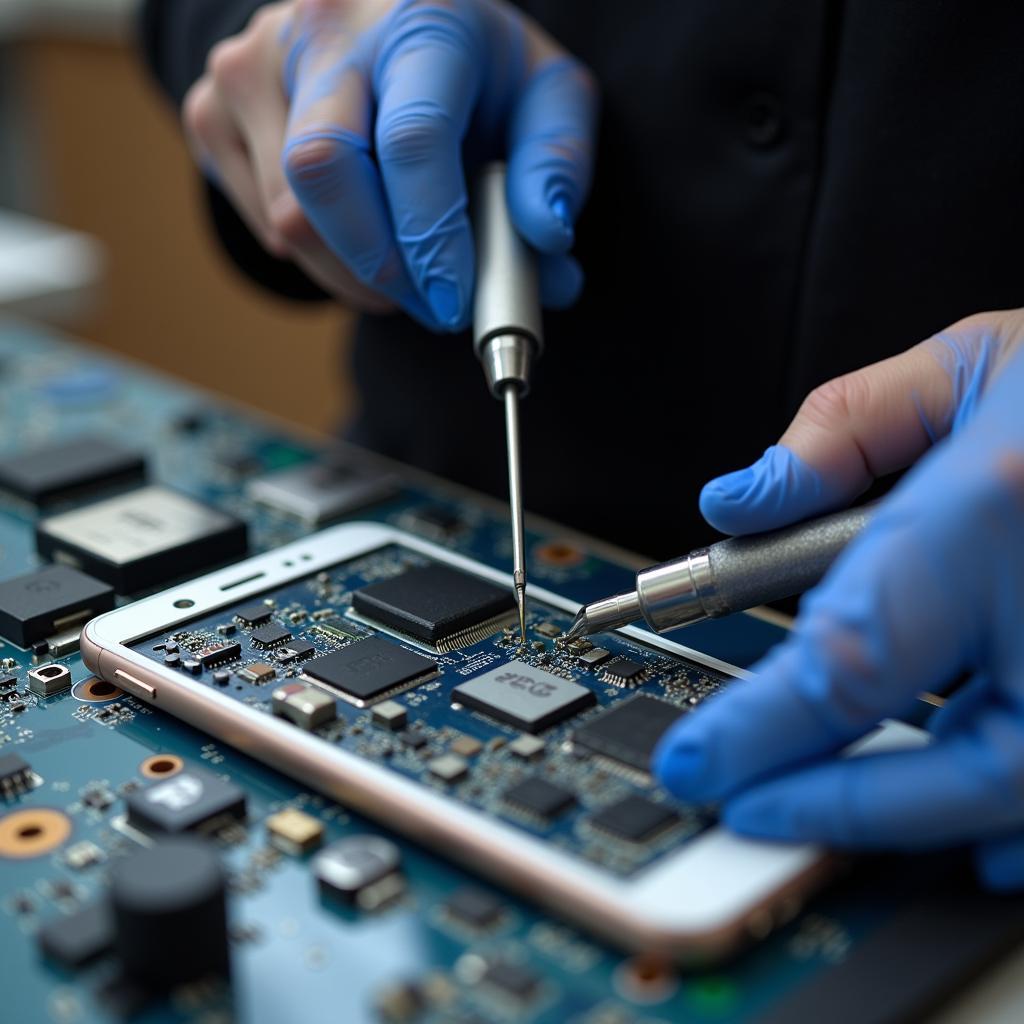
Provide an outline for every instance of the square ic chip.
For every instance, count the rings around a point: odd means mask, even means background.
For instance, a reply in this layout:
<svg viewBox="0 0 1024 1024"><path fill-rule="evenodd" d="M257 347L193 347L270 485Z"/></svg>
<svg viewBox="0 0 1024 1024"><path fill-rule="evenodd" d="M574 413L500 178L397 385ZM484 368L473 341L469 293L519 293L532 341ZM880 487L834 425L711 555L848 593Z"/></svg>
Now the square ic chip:
<svg viewBox="0 0 1024 1024"><path fill-rule="evenodd" d="M411 687L433 676L438 668L436 662L380 637L369 637L332 653L306 662L302 675L309 680L328 686L347 701L359 707L364 707L392 694Z"/></svg>
<svg viewBox="0 0 1024 1024"><path fill-rule="evenodd" d="M649 771L650 758L660 738L683 713L682 709L661 700L644 695L638 695L616 705L577 729L572 739L575 745L645 772Z"/></svg>
<svg viewBox="0 0 1024 1024"><path fill-rule="evenodd" d="M545 819L551 819L563 813L575 804L576 799L573 793L539 776L533 776L525 779L504 793L504 800L515 808Z"/></svg>
<svg viewBox="0 0 1024 1024"><path fill-rule="evenodd" d="M247 547L247 528L238 518L164 487L150 486L45 519L37 527L37 546L41 555L76 565L112 585L122 594L153 587L244 555Z"/></svg>
<svg viewBox="0 0 1024 1024"><path fill-rule="evenodd" d="M431 645L443 653L480 641L510 619L515 610L515 601L510 590L439 564L410 569L398 576L368 585L353 594L352 607L360 615L371 621L394 629L412 638Z"/></svg>
<svg viewBox="0 0 1024 1024"><path fill-rule="evenodd" d="M169 778L160 780L149 786L129 793L126 798L129 824L151 831L174 834L202 828L225 819L237 820L244 817L246 800L244 791L237 786L210 773L193 768L186 768Z"/></svg>
<svg viewBox="0 0 1024 1024"><path fill-rule="evenodd" d="M0 459L0 488L36 505L42 505L92 489L141 480L145 472L145 464L142 455L103 438L79 437Z"/></svg>
<svg viewBox="0 0 1024 1024"><path fill-rule="evenodd" d="M25 648L61 630L112 608L114 604L114 592L108 585L68 566L48 566L0 583L0 635L21 647Z"/></svg>
<svg viewBox="0 0 1024 1024"><path fill-rule="evenodd" d="M454 688L451 695L452 700L530 733L538 733L597 703L594 694L585 687L520 661L512 661L506 665L493 669Z"/></svg>
<svg viewBox="0 0 1024 1024"><path fill-rule="evenodd" d="M626 797L607 807L591 818L591 824L619 838L638 843L648 840L679 821L679 815L671 808L634 794Z"/></svg>

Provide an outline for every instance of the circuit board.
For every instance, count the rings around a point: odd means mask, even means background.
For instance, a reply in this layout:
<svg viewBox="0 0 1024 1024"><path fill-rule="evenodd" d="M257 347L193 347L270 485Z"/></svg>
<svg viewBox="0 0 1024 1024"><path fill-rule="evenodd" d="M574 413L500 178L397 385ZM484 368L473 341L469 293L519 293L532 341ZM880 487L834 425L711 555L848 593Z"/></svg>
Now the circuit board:
<svg viewBox="0 0 1024 1024"><path fill-rule="evenodd" d="M149 658L267 714L287 714L296 697L274 695L291 680L300 701L325 695L314 721L297 713L291 719L328 742L407 776L618 874L629 875L699 833L707 823L699 808L676 806L650 780L645 766L658 732L721 686L723 679L714 670L610 633L565 645L558 638L572 621L564 612L531 605L526 627L531 641L523 646L510 624L483 639L446 652L401 636L399 663L374 672L374 696L354 698L345 688L354 677L366 693L365 672L349 677L342 662L337 675L324 680L339 657L359 666L369 658L387 660L397 639L352 613L352 597L387 579L397 584L434 564L418 552L391 546L354 561L195 621L137 645ZM523 701L509 683L553 688L539 714L527 708L514 720ZM642 729L634 718L650 717L653 728ZM599 749L590 757L587 738Z"/></svg>
<svg viewBox="0 0 1024 1024"><path fill-rule="evenodd" d="M0 509L0 587L17 580L0 651L0 758L6 758L0 808L0 940L5 1020L72 1022L352 1022L640 1024L753 1020L782 1007L858 954L928 883L927 871L892 868L874 898L838 886L729 965L682 975L642 958L629 958L245 755L90 676L76 651L80 616L164 587L177 568L208 569L221 541L264 552L337 521L365 519L388 523L506 572L511 557L507 512L499 503L340 445L302 437L178 383L9 321L0 328L0 475L8 474ZM650 693L682 707L719 684L707 669L675 664L634 640L610 640L609 659L589 667L537 629L566 625L562 613L534 607L530 623L539 648L510 651L505 630L429 656L440 674L378 701L337 700L338 741L384 756L431 787L453 786L529 830L537 819L510 809L491 781L474 782L480 755L513 764L511 782L533 762L509 749L519 739L539 738L560 779L582 785L584 808L542 830L627 873L699 825L680 820L639 850L585 828L588 786L608 785L602 803L639 791L636 776L597 759L582 769L561 741L602 712L593 706L539 736L468 705L453 708L443 678L475 680L513 655L530 670L586 686L605 708ZM156 998L126 984L119 961L83 920L147 840L131 819L140 794L189 772L214 780L230 818L213 836L227 873L231 985L187 985ZM391 551L276 595L267 621L245 623L234 611L188 627L187 636L152 638L153 657L200 661L205 686L226 682L240 698L273 705L273 689L300 682L312 662L366 643L382 630L349 607L353 586L409 566L407 554ZM535 519L527 533L531 580L578 602L628 587L639 560ZM341 841L376 837L395 850L404 884L381 908L340 907L313 884L311 835L323 850ZM733 665L749 666L784 634L771 621L743 614L688 630L686 644ZM97 539L96 507L145 534L155 486L197 503L128 552L123 531ZM77 568L66 605L34 601L45 588L36 572L47 561ZM418 720L428 757L399 750L407 730L373 721L388 702ZM457 744L469 774L444 777L427 767ZM73 476L83 460L68 446L91 436L93 491ZM234 660L202 664L203 651L233 641L228 625L245 645ZM254 650L253 634L269 625L291 634ZM620 659L640 665L640 675L608 676L607 663ZM315 649L292 666L275 653L304 643ZM269 665L275 679L238 679L239 671ZM95 954L81 959L66 950L75 935ZM424 655L422 647L402 636L395 647Z"/></svg>

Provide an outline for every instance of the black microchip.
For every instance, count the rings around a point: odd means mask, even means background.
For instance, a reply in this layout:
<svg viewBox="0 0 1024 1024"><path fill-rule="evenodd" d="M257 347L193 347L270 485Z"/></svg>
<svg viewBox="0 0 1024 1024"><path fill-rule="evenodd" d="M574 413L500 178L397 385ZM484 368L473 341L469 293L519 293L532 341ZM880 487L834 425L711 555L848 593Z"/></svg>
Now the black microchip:
<svg viewBox="0 0 1024 1024"><path fill-rule="evenodd" d="M457 890L445 904L445 912L452 918L473 928L482 930L493 926L502 917L504 905L497 895L474 886L467 886Z"/></svg>
<svg viewBox="0 0 1024 1024"><path fill-rule="evenodd" d="M420 750L427 746L428 740L424 734L414 729L405 729L399 736L403 744L413 750Z"/></svg>
<svg viewBox="0 0 1024 1024"><path fill-rule="evenodd" d="M131 825L162 833L179 833L200 828L206 824L226 818L241 819L245 814L246 794L237 786L210 773L192 768L186 768L175 775L130 793L125 799L128 812L128 820Z"/></svg>
<svg viewBox="0 0 1024 1024"><path fill-rule="evenodd" d="M631 683L637 681L645 671L645 666L628 658L619 656L606 663L603 668L602 673L604 679L622 683Z"/></svg>
<svg viewBox="0 0 1024 1024"><path fill-rule="evenodd" d="M0 756L0 794L8 794L20 791L31 782L31 767L21 756L15 753L10 753Z"/></svg>
<svg viewBox="0 0 1024 1024"><path fill-rule="evenodd" d="M620 703L576 730L572 741L578 746L646 772L654 749L663 734L683 713L682 709L647 695L639 695Z"/></svg>
<svg viewBox="0 0 1024 1024"><path fill-rule="evenodd" d="M262 647L270 647L293 638L293 634L279 625L271 623L254 629L250 635L252 642Z"/></svg>
<svg viewBox="0 0 1024 1024"><path fill-rule="evenodd" d="M243 607L233 614L246 626L257 626L269 620L272 615L272 609L262 603L257 603Z"/></svg>
<svg viewBox="0 0 1024 1024"><path fill-rule="evenodd" d="M198 660L201 668L210 668L241 657L241 645L237 641L220 644L214 644L198 652Z"/></svg>
<svg viewBox="0 0 1024 1024"><path fill-rule="evenodd" d="M67 566L48 566L0 584L0 635L21 647L27 647L59 631L62 624L76 618L82 620L113 608L114 592L108 585Z"/></svg>
<svg viewBox="0 0 1024 1024"><path fill-rule="evenodd" d="M277 660L283 662L290 662L304 659L312 655L316 650L313 644L306 641L293 641L285 647L280 648L274 653Z"/></svg>
<svg viewBox="0 0 1024 1024"><path fill-rule="evenodd" d="M104 900L67 915L63 915L46 921L37 931L37 941L42 953L51 960L67 968L77 968L100 956L112 946L114 937L114 924L112 912Z"/></svg>
<svg viewBox="0 0 1024 1024"><path fill-rule="evenodd" d="M540 981L537 975L522 965L500 960L489 965L481 978L484 983L497 989L507 996L511 997L520 1002L529 1001L536 995L540 987Z"/></svg>
<svg viewBox="0 0 1024 1024"><path fill-rule="evenodd" d="M404 688L436 672L437 664L429 659L379 637L369 637L307 663L302 671L305 676L332 687L358 706L362 706L397 688Z"/></svg>
<svg viewBox="0 0 1024 1024"><path fill-rule="evenodd" d="M353 594L352 607L359 614L423 642L435 644L515 610L515 602L510 590L438 564L408 570L399 576L371 584Z"/></svg>
<svg viewBox="0 0 1024 1024"><path fill-rule="evenodd" d="M538 776L533 776L525 779L504 793L504 799L517 808L546 819L552 818L564 812L577 802L573 793Z"/></svg>
<svg viewBox="0 0 1024 1024"><path fill-rule="evenodd" d="M590 820L593 825L620 838L635 842L642 842L663 831L680 820L679 815L672 809L637 795L629 795L599 812Z"/></svg>
<svg viewBox="0 0 1024 1024"><path fill-rule="evenodd" d="M0 460L0 488L38 505L69 497L81 491L143 479L146 463L140 454L99 437L79 437L75 439L20 453Z"/></svg>

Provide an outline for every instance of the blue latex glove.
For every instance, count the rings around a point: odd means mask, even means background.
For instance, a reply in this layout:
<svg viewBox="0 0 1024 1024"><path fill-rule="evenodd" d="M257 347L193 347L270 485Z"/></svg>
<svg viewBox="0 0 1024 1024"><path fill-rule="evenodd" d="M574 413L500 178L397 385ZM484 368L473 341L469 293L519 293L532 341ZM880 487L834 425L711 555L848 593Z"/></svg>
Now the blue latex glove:
<svg viewBox="0 0 1024 1024"><path fill-rule="evenodd" d="M918 460L816 590L804 598L793 634L754 668L754 678L738 682L681 721L664 737L654 756L654 770L671 792L691 802L721 802L724 823L738 832L765 839L818 841L844 848L921 848L972 843L982 877L994 888L1024 887L1024 310L974 316L899 356L832 382L811 395L781 441L750 468L710 481L701 497L702 512L714 526L732 533L764 530L847 504L877 476ZM884 719L907 713L922 690L942 691L964 672L970 677L930 722L934 741L923 749L842 759L835 754Z"/></svg>
<svg viewBox="0 0 1024 1024"><path fill-rule="evenodd" d="M458 330L469 324L474 283L474 245L467 207L463 153L473 160L508 155L508 197L513 224L540 255L541 296L546 305L566 306L575 300L583 282L579 266L568 254L574 239L573 225L589 189L596 95L589 74L521 13L494 0L404 0L368 28L354 27L351 2L299 5L289 32L283 75L291 105L283 158L287 179L309 221L329 247L365 285L395 301L423 323L438 330Z"/></svg>

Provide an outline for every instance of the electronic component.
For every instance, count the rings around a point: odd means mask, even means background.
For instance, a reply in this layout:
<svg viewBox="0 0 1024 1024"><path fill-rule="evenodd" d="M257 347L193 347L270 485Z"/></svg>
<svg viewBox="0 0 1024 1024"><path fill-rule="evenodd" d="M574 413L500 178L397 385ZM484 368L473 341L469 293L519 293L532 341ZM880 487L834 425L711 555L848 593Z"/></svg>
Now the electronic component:
<svg viewBox="0 0 1024 1024"><path fill-rule="evenodd" d="M480 641L498 629L515 614L515 600L510 590L439 564L409 569L400 575L371 584L355 592L352 597L352 610L371 621L382 624L414 639L431 645L443 653Z"/></svg>
<svg viewBox="0 0 1024 1024"><path fill-rule="evenodd" d="M274 653L275 659L280 662L285 663L302 660L309 657L317 651L314 645L304 640L294 640L286 646L278 648Z"/></svg>
<svg viewBox="0 0 1024 1024"><path fill-rule="evenodd" d="M427 737L421 732L413 728L408 728L399 735L403 745L414 751L419 751L426 747L428 743Z"/></svg>
<svg viewBox="0 0 1024 1024"><path fill-rule="evenodd" d="M464 758L456 754L446 753L433 759L426 764L431 775L447 783L454 783L462 780L468 774L468 764Z"/></svg>
<svg viewBox="0 0 1024 1024"><path fill-rule="evenodd" d="M482 743L474 737L462 735L458 737L451 742L450 747L451 752L462 757L473 757L480 753L483 747Z"/></svg>
<svg viewBox="0 0 1024 1024"><path fill-rule="evenodd" d="M518 809L544 819L551 819L563 813L575 804L576 799L573 793L539 776L531 776L519 782L504 793L504 800Z"/></svg>
<svg viewBox="0 0 1024 1024"><path fill-rule="evenodd" d="M646 772L654 749L663 734L684 712L676 706L646 695L638 695L616 705L577 729L573 737L574 745Z"/></svg>
<svg viewBox="0 0 1024 1024"><path fill-rule="evenodd" d="M376 472L328 463L309 463L275 472L251 481L246 488L247 495L252 499L313 526L323 525L355 510L391 497L397 491L397 479L393 474Z"/></svg>
<svg viewBox="0 0 1024 1024"><path fill-rule="evenodd" d="M406 707L398 702L389 700L374 706L372 714L372 720L374 724L394 731L398 731L405 728L408 720Z"/></svg>
<svg viewBox="0 0 1024 1024"><path fill-rule="evenodd" d="M602 680L618 685L631 685L641 681L646 671L645 666L626 657L618 656L605 664L602 671Z"/></svg>
<svg viewBox="0 0 1024 1024"><path fill-rule="evenodd" d="M252 642L261 647L270 647L294 638L292 633L275 623L269 623L253 630L250 636Z"/></svg>
<svg viewBox="0 0 1024 1024"><path fill-rule="evenodd" d="M0 583L0 635L21 647L26 648L66 628L73 622L81 624L91 617L114 607L114 594L110 586L67 566L46 566L32 572Z"/></svg>
<svg viewBox="0 0 1024 1024"><path fill-rule="evenodd" d="M335 841L318 853L312 862L312 869L322 892L365 910L373 910L398 896L405 888L400 869L400 852L395 844L381 837L369 835L356 835Z"/></svg>
<svg viewBox="0 0 1024 1024"><path fill-rule="evenodd" d="M65 665L48 664L29 670L28 675L28 684L31 691L39 696L47 697L70 689L72 681L70 670Z"/></svg>
<svg viewBox="0 0 1024 1024"><path fill-rule="evenodd" d="M273 666L265 663L254 663L246 666L237 672L239 678L256 685L262 685L271 680L276 678L276 671Z"/></svg>
<svg viewBox="0 0 1024 1024"><path fill-rule="evenodd" d="M318 625L312 628L312 632L337 642L346 643L360 638L360 634L352 631L344 629L334 623L328 622L322 622ZM329 614L334 615L335 613L329 611Z"/></svg>
<svg viewBox="0 0 1024 1024"><path fill-rule="evenodd" d="M233 614L246 626L256 626L266 622L272 617L273 609L261 602L240 608Z"/></svg>
<svg viewBox="0 0 1024 1024"><path fill-rule="evenodd" d="M236 659L241 656L241 645L237 642L213 644L201 649L195 655L203 669L215 667Z"/></svg>
<svg viewBox="0 0 1024 1024"><path fill-rule="evenodd" d="M485 971L481 979L481 983L496 990L503 996L520 1003L530 1002L539 992L541 982L537 975L524 966L506 961L498 961L490 964Z"/></svg>
<svg viewBox="0 0 1024 1024"><path fill-rule="evenodd" d="M0 459L0 488L36 505L45 504L90 490L141 480L145 473L145 462L141 455L103 438L80 437L34 449Z"/></svg>
<svg viewBox="0 0 1024 1024"><path fill-rule="evenodd" d="M411 525L420 532L435 537L447 537L457 532L463 525L463 520L457 513L444 506L434 505L418 507L411 516Z"/></svg>
<svg viewBox="0 0 1024 1024"><path fill-rule="evenodd" d="M44 922L39 929L36 938L41 952L50 960L70 969L78 968L95 959L110 949L114 940L114 921L109 907L105 901L101 901L82 908L69 915L61 915Z"/></svg>
<svg viewBox="0 0 1024 1024"><path fill-rule="evenodd" d="M88 840L82 840L67 848L63 857L65 863L74 870L82 870L101 862L104 858L103 851L95 844Z"/></svg>
<svg viewBox="0 0 1024 1024"><path fill-rule="evenodd" d="M599 665L612 657L611 652L602 648L595 647L579 655L578 659L580 664L588 668L592 668Z"/></svg>
<svg viewBox="0 0 1024 1024"><path fill-rule="evenodd" d="M453 920L477 930L482 930L493 927L503 916L504 905L497 895L474 886L467 886L457 890L444 904L444 912Z"/></svg>
<svg viewBox="0 0 1024 1024"><path fill-rule="evenodd" d="M33 776L30 764L19 755L14 752L0 755L0 795L7 797L21 793L33 785Z"/></svg>
<svg viewBox="0 0 1024 1024"><path fill-rule="evenodd" d="M562 631L560 627L554 623L550 622L542 622L534 627L534 632L542 636L553 638L561 635Z"/></svg>
<svg viewBox="0 0 1024 1024"><path fill-rule="evenodd" d="M545 742L536 737L528 734L522 734L508 745L509 751L517 757L528 761L537 758L545 749Z"/></svg>
<svg viewBox="0 0 1024 1024"><path fill-rule="evenodd" d="M205 771L187 766L171 778L161 780L130 793L125 798L129 824L156 832L177 833L195 829L214 827L225 819L239 820L245 817L246 794L237 786Z"/></svg>
<svg viewBox="0 0 1024 1024"><path fill-rule="evenodd" d="M597 703L590 689L520 661L514 661L491 670L453 689L452 700L530 733L539 732Z"/></svg>
<svg viewBox="0 0 1024 1024"><path fill-rule="evenodd" d="M289 683L274 689L272 696L272 706L274 714L286 718L294 724L308 731L334 720L337 716L336 703L329 695L314 687L296 683Z"/></svg>
<svg viewBox="0 0 1024 1024"><path fill-rule="evenodd" d="M37 548L44 557L74 564L114 586L121 594L159 585L244 555L247 547L247 531L244 522L218 509L208 507L183 494L158 486L150 486L40 521L36 529Z"/></svg>
<svg viewBox="0 0 1024 1024"><path fill-rule="evenodd" d="M343 699L359 707L364 707L381 698L411 687L434 675L439 667L434 661L379 637L370 637L326 655L307 662L303 669L303 677L326 685L339 692Z"/></svg>
<svg viewBox="0 0 1024 1024"><path fill-rule="evenodd" d="M680 820L677 812L663 804L656 803L641 796L632 794L605 808L591 818L591 824L619 838L634 842L643 842L666 829Z"/></svg>
<svg viewBox="0 0 1024 1024"><path fill-rule="evenodd" d="M110 878L110 895L115 927L114 949L127 975L152 990L164 991L185 982L216 975L226 976L229 968L228 935L226 904L226 877L215 848L207 841L185 836L165 839L120 859ZM160 785L178 782L179 776Z"/></svg>
<svg viewBox="0 0 1024 1024"><path fill-rule="evenodd" d="M318 819L297 809L288 807L278 812L266 819L266 825L272 843L291 855L300 855L310 851L321 843L324 832L324 826Z"/></svg>

